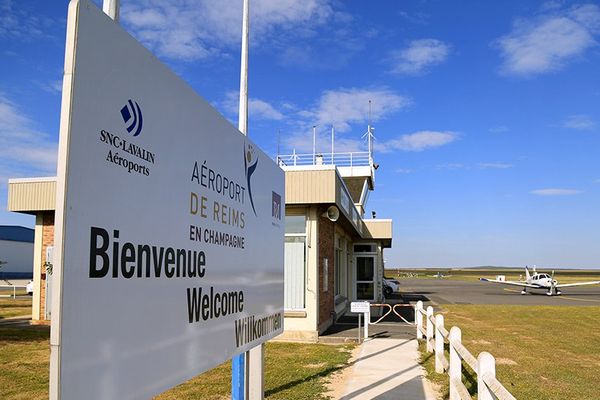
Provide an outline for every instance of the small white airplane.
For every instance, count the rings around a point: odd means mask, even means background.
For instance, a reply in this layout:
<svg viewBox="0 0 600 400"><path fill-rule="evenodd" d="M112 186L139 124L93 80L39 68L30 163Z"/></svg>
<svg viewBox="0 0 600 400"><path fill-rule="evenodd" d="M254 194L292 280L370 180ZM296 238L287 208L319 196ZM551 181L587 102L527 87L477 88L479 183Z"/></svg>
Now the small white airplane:
<svg viewBox="0 0 600 400"><path fill-rule="evenodd" d="M600 281L592 281L564 284L558 284L558 281L554 279L554 271L552 271L552 276L545 273L538 273L534 266L533 271L533 275L531 275L527 266L525 267L526 281L506 281L502 275L494 279L480 278L480 281L503 284L508 285L519 286L523 288L521 292L522 296L527 293L527 288L534 289L540 289L547 290L547 296L558 295L562 293L559 289L566 287L600 284Z"/></svg>

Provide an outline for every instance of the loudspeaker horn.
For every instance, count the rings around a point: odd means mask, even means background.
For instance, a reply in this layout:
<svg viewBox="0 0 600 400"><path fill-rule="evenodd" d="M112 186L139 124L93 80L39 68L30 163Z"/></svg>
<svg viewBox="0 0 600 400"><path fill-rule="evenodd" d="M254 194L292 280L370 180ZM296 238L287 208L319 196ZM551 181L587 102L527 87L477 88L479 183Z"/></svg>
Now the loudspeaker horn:
<svg viewBox="0 0 600 400"><path fill-rule="evenodd" d="M333 222L337 221L339 218L340 212L339 214L339 210L335 205L331 205L333 206L328 207L327 211L323 215Z"/></svg>

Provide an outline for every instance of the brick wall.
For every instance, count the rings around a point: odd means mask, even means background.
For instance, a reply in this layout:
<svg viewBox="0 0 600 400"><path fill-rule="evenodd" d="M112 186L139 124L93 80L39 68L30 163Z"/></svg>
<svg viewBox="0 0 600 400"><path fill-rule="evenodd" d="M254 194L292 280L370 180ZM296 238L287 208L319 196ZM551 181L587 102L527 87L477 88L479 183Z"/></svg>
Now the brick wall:
<svg viewBox="0 0 600 400"><path fill-rule="evenodd" d="M42 241L41 274L40 307L40 315L43 320L46 310L45 311L46 298L46 268L43 266L46 261L46 250L48 246L54 246L54 211L43 213Z"/></svg>
<svg viewBox="0 0 600 400"><path fill-rule="evenodd" d="M319 281L319 315L318 320L320 325L326 322L331 316L331 314L334 310L334 223L325 217L320 216L318 221L319 225L318 234L318 245L319 263L318 267ZM325 257L328 259L328 290L324 292L324 278L323 274L324 270L323 266ZM325 211L321 211L320 214Z"/></svg>

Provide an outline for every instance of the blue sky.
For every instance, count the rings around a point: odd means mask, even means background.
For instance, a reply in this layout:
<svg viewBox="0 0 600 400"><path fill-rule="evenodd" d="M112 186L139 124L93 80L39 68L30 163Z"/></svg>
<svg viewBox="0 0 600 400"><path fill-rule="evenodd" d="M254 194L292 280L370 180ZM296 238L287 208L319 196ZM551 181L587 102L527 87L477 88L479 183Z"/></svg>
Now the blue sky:
<svg viewBox="0 0 600 400"><path fill-rule="evenodd" d="M281 131L281 152L311 151L311 126L318 124L320 151L328 151L330 125L336 126L336 150L358 150L366 148L360 136L367 130L368 100L372 100L376 141L377 183L366 210L394 220L394 247L386 252L387 266L454 266L535 264L548 267L600 267L600 2L455 1L257 0L251 1L250 98L249 134L267 153L276 155L277 132ZM0 1L0 224L34 225L33 217L5 212L7 177L54 176L58 133L67 1ZM121 24L232 121L237 121L241 1L167 0L121 0Z"/></svg>

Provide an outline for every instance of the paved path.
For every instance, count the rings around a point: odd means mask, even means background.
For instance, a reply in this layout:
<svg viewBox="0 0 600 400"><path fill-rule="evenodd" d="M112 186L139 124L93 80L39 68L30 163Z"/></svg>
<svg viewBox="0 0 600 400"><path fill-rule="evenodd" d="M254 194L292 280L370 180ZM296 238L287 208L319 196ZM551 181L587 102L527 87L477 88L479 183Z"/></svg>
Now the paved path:
<svg viewBox="0 0 600 400"><path fill-rule="evenodd" d="M424 371L418 362L418 345L416 340L398 339L384 339L374 338L366 341L362 344L358 358L353 365L346 384L346 390L340 400L363 400L371 399L384 400L388 399L401 400L436 400L436 395L424 377Z"/></svg>

